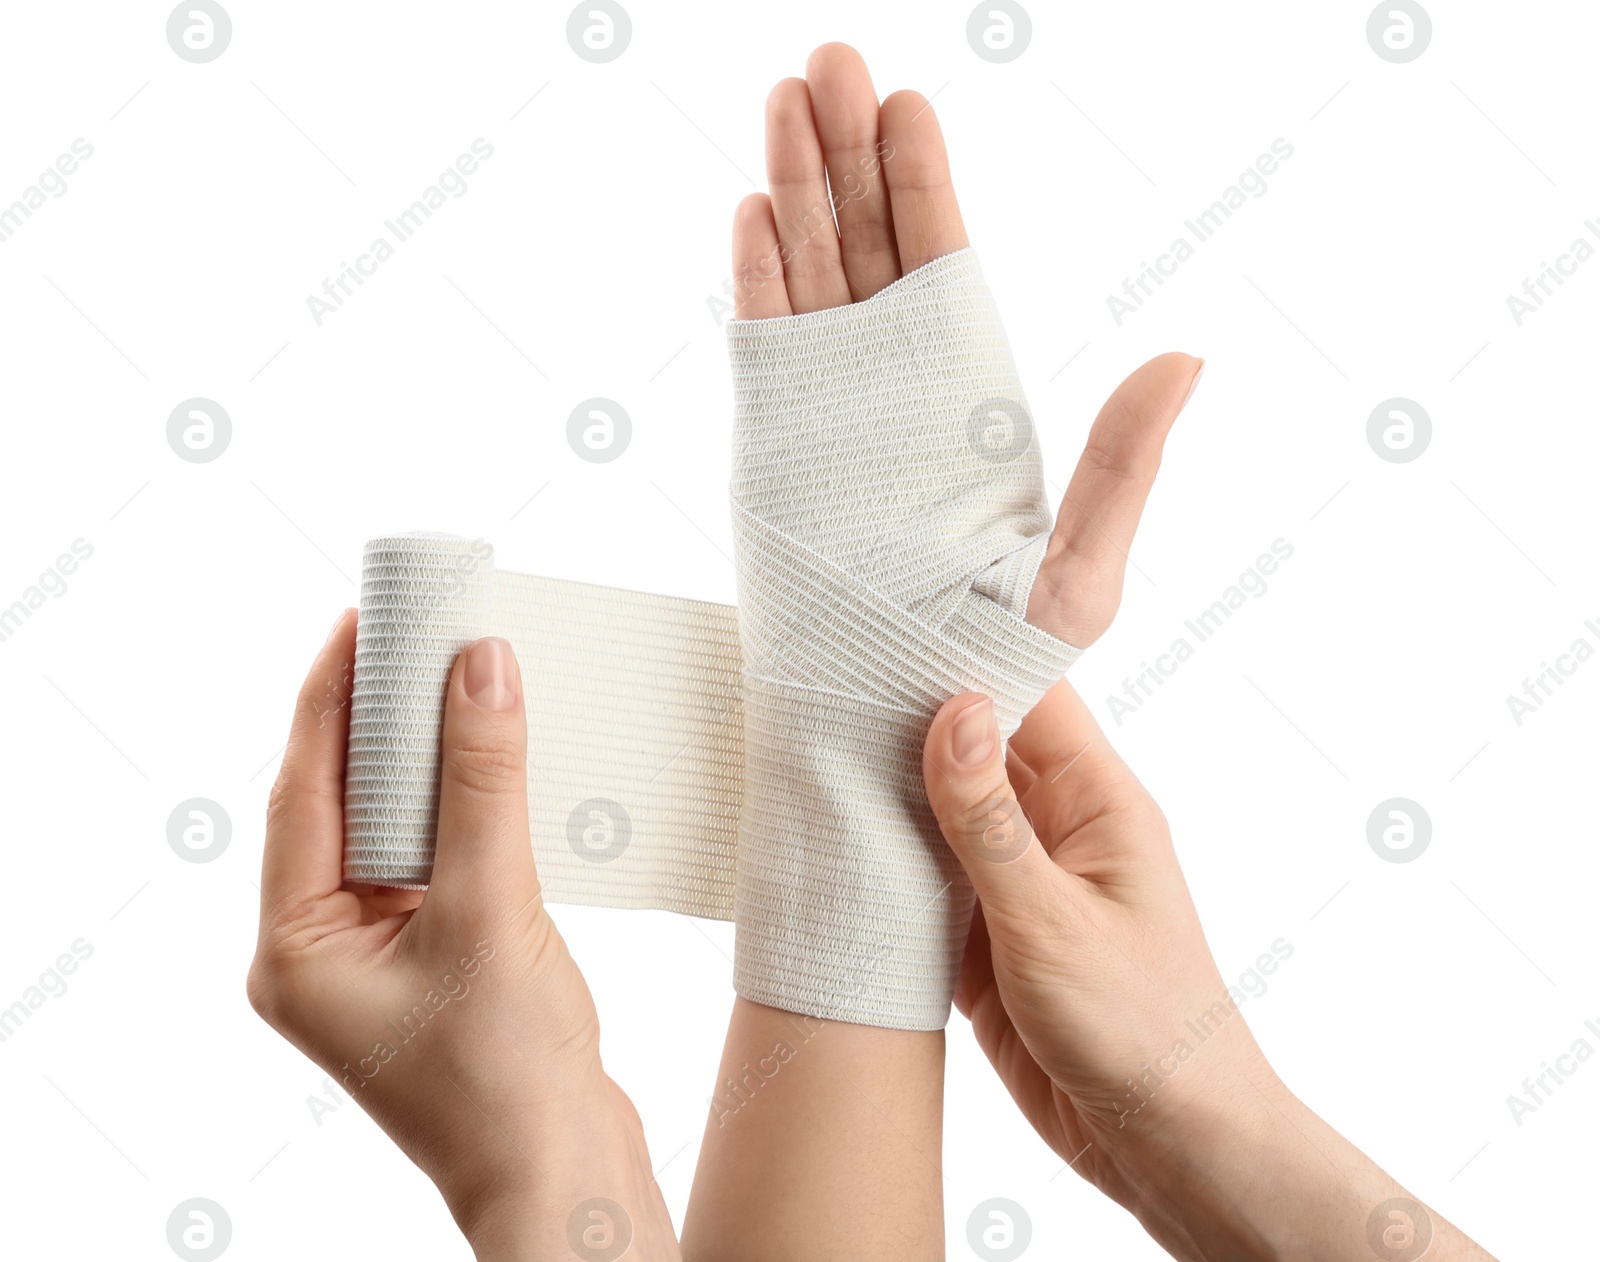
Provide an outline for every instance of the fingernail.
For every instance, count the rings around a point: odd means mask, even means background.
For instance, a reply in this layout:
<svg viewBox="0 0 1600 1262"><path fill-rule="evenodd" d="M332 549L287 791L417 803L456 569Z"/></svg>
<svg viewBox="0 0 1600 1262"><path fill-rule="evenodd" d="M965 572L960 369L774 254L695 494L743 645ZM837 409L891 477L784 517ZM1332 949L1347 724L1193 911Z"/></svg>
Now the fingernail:
<svg viewBox="0 0 1600 1262"><path fill-rule="evenodd" d="M1185 407L1193 396L1199 384L1205 368L1205 360L1201 359L1192 379L1184 400L1180 407L1180 412Z"/></svg>
<svg viewBox="0 0 1600 1262"><path fill-rule="evenodd" d="M515 700L516 670L512 648L506 640L496 637L477 640L468 650L464 679L465 689L470 698L481 707L490 711L503 711L511 708Z"/></svg>
<svg viewBox="0 0 1600 1262"><path fill-rule="evenodd" d="M953 760L958 767L975 768L982 766L993 754L998 736L992 700L985 697L961 711L954 720L951 738Z"/></svg>
<svg viewBox="0 0 1600 1262"><path fill-rule="evenodd" d="M341 611L330 630L325 640L325 644L333 638L338 632L342 626L348 613L348 609Z"/></svg>

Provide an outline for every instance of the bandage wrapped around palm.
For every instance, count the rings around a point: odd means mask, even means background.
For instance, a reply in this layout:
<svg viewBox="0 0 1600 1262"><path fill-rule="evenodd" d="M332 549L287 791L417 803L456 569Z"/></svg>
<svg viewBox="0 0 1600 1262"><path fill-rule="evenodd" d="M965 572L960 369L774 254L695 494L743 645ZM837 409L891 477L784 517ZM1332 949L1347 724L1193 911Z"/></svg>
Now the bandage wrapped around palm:
<svg viewBox="0 0 1600 1262"><path fill-rule="evenodd" d="M1039 449L1001 325L972 249L963 249L927 264L862 302L794 316L729 324L736 399L732 493L744 677L744 785L735 891L736 989L750 1000L833 1019L912 1029L943 1027L973 905L970 888L927 808L920 753L929 718L951 695L974 689L993 696L1002 734L1008 736L1079 651L1024 621L1029 593L1050 536Z"/></svg>

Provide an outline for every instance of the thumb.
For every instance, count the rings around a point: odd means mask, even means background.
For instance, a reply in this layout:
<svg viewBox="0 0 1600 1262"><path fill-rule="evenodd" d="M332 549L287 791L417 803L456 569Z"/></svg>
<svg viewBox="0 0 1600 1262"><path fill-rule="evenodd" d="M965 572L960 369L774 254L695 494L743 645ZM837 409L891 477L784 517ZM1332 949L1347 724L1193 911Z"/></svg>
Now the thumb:
<svg viewBox="0 0 1600 1262"><path fill-rule="evenodd" d="M441 776L434 869L427 904L476 915L490 911L510 912L525 906L538 892L527 816L526 725L522 678L510 643L493 636L474 642L457 657L448 684L441 738Z"/></svg>
<svg viewBox="0 0 1600 1262"><path fill-rule="evenodd" d="M967 873L982 904L991 935L1002 939L1012 927L1037 922L1068 893L1063 872L1055 866L1038 840L1009 782L992 701L985 695L968 692L947 702L935 716L925 741L923 767L929 801L946 840Z"/></svg>
<svg viewBox="0 0 1600 1262"><path fill-rule="evenodd" d="M1108 399L1091 427L1084 450L1062 500L1056 523L1028 603L1028 621L1079 647L1088 647L1110 626L1119 605L1134 535L1157 474L1166 437L1197 386L1204 361L1183 354L1169 353L1154 358L1131 374Z"/></svg>

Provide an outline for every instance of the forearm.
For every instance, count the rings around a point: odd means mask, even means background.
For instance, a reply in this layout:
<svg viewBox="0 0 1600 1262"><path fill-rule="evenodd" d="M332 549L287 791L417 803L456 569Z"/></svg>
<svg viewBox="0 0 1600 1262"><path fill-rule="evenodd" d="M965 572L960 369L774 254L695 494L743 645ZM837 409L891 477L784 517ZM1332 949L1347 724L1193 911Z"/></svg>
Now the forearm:
<svg viewBox="0 0 1600 1262"><path fill-rule="evenodd" d="M820 1262L870 1257L888 1262L919 1262L943 1257L941 1163L944 1033L889 1030L795 1015L738 998L734 1005L682 1238L683 1257L692 1261Z"/></svg>
<svg viewBox="0 0 1600 1262"><path fill-rule="evenodd" d="M1235 1089L1191 1102L1177 1132L1152 1127L1117 1155L1126 1196L1119 1196L1160 1244L1183 1262L1216 1259L1272 1260L1293 1258L1300 1262L1342 1262L1362 1256L1408 1262L1426 1255L1430 1262L1489 1259L1490 1255L1418 1200L1292 1094L1269 1072L1240 1077Z"/></svg>

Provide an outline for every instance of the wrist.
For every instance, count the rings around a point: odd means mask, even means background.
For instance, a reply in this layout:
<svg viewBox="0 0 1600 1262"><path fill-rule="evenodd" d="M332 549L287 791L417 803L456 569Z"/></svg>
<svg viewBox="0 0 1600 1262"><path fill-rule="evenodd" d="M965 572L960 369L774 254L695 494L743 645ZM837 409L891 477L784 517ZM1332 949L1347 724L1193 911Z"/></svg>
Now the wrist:
<svg viewBox="0 0 1600 1262"><path fill-rule="evenodd" d="M1137 1218L1151 1236L1178 1259L1246 1259L1313 1258L1296 1226L1297 1200L1332 1174L1305 1139L1320 1122L1283 1084L1247 1033L1240 1031L1225 1044L1201 1047L1178 1059L1151 1061L1092 1111L1079 1104L1079 1118L1090 1123L1083 1136L1092 1143L1078 1169ZM1319 1161L1320 1169L1306 1168L1307 1156Z"/></svg>
<svg viewBox="0 0 1600 1262"><path fill-rule="evenodd" d="M517 1262L554 1257L605 1257L676 1258L678 1253L669 1218L654 1181L642 1126L629 1100L609 1077L597 1071L598 1081L574 1087L557 1108L541 1111L536 1124L515 1136L503 1131L486 1144L485 1150L457 1166L439 1187L479 1262Z"/></svg>
<svg viewBox="0 0 1600 1262"><path fill-rule="evenodd" d="M1178 1104L1161 1125L1153 1125L1129 1138L1113 1155L1127 1198L1118 1197L1160 1245L1187 1262L1226 1257L1231 1262L1342 1262L1374 1251L1370 1233L1393 1221L1384 1211L1397 1206L1406 1210L1421 1240L1434 1239L1439 1257L1487 1256L1457 1251L1464 1241L1450 1225L1410 1199L1402 1187L1299 1100L1259 1056L1254 1062L1235 1062Z"/></svg>

